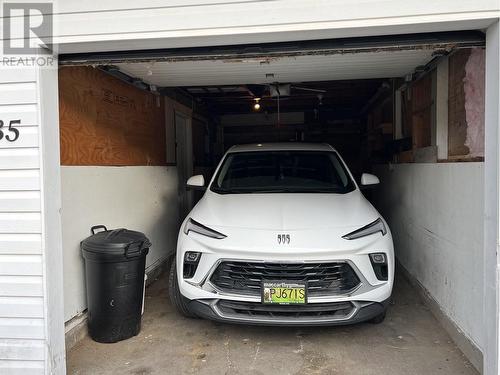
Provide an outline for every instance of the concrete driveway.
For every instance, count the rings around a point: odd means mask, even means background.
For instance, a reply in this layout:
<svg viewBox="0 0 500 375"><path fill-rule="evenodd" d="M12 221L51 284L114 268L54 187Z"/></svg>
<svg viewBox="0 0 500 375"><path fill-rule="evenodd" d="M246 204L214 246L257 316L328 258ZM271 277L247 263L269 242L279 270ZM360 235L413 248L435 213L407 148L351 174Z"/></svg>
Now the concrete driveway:
<svg viewBox="0 0 500 375"><path fill-rule="evenodd" d="M276 328L229 325L181 317L168 302L167 279L164 275L147 289L146 306L141 333L136 337L114 344L98 344L87 337L72 349L67 358L68 374L129 374L138 375L161 374L273 374L340 374L344 375L381 374L385 375L478 374L463 355L407 282L401 276L397 280L393 300L385 322L379 325L365 324L344 327L310 328Z"/></svg>

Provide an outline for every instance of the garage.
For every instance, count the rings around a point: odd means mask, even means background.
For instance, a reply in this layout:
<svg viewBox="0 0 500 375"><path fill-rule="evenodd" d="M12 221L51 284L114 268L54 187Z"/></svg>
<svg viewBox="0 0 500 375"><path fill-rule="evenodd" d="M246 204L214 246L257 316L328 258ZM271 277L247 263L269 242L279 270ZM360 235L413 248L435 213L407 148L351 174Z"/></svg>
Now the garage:
<svg viewBox="0 0 500 375"><path fill-rule="evenodd" d="M69 372L108 373L116 372L154 373L167 365L164 359L176 355L175 374L196 371L211 373L246 371L289 373L358 373L359 367L377 373L390 373L395 366L410 372L474 373L481 369L480 330L473 318L481 315L482 295L462 295L458 290L481 288L481 261L448 261L455 251L466 251L472 258L481 253L482 229L466 230L481 218L481 185L470 184L457 190L461 175L472 181L480 181L484 156L484 119L472 120L471 105L479 112L484 111L484 34L474 31L272 44L156 51L62 55L59 70L59 92L65 316ZM186 319L178 314L167 297L168 268L175 251L178 227L202 194L185 188L188 177L201 174L208 182L225 151L235 144L262 144L272 142L329 143L342 155L357 182L365 171L381 176L382 185L363 192L388 219L394 235L398 260L395 289L387 320L379 326L367 325L321 330L310 327L291 329L227 326L212 322ZM132 228L146 233L153 245L147 258L148 287L145 307L144 332L130 340L102 348L85 335L86 315L85 278L79 245L92 225ZM440 229L443 216L460 215L465 210L470 214L467 220ZM460 231L462 247L445 243ZM276 339L285 347L278 350L283 359L276 360ZM437 196L428 200L430 178ZM176 332L173 339L157 333L164 330ZM126 360L131 351L139 355L139 360ZM369 345L379 348L358 357ZM448 196L445 205L439 195ZM102 359L95 361L96 350ZM466 274L465 267L476 271Z"/></svg>
<svg viewBox="0 0 500 375"><path fill-rule="evenodd" d="M431 373L456 374L498 374L498 280L499 196L499 14L498 3L489 1L398 4L392 0L355 3L319 2L313 6L299 1L202 1L182 3L145 2L140 9L134 2L81 4L69 1L52 8L28 4L50 19L50 40L40 38L43 49L33 63L4 49L0 75L0 178L0 370L9 374L220 373L346 374ZM277 153L278 149L340 153L339 170L348 168L345 187L365 185L361 193L384 219L368 220L381 238L389 234L394 245L394 259L384 248L361 252L369 277L356 261L340 259L351 285L345 295L309 295L318 270L317 248L298 254L285 224L273 238L287 246L294 262L279 261L284 255L263 256L260 262L286 268L307 266L312 275L292 287L307 292L306 309L273 306L274 311L256 300L255 287L266 289L266 280L253 278L233 284L255 289L230 304L214 279L216 271L239 259L223 259L209 269L204 262L188 277L172 278L174 268L186 270L186 239L193 227L227 238L215 223L189 217L227 151L246 153L257 148ZM80 245L95 225L141 231L152 243L147 256L142 328L138 335L112 344L95 343L88 335L89 314L84 261ZM285 315L292 324L307 315L346 322L367 307L378 313L360 324L317 327L313 324L256 326L184 317L170 294L175 280L202 290L212 311L275 320ZM331 221L326 203L318 212L292 199L282 206L255 204L257 194L242 194L241 204L263 229L276 216L271 206L320 223L321 214ZM390 298L378 301L350 298L386 288L393 264L395 281ZM196 248L187 252L205 261L216 252ZM245 240L249 250L261 241L257 234ZM233 212L229 206L217 215L230 221ZM332 233L345 239L366 227L347 233ZM32 14L6 19L25 22ZM309 163L309 175L318 167L319 163ZM180 247L184 256L173 262Z"/></svg>

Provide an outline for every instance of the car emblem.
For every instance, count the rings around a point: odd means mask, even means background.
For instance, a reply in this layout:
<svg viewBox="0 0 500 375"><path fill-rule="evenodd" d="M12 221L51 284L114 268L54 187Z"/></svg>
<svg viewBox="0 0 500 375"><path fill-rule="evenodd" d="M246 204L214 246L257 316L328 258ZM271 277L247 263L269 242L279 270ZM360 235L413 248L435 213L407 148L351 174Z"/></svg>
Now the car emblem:
<svg viewBox="0 0 500 375"><path fill-rule="evenodd" d="M288 234L278 234L277 239L279 244L289 244L290 242L290 235Z"/></svg>

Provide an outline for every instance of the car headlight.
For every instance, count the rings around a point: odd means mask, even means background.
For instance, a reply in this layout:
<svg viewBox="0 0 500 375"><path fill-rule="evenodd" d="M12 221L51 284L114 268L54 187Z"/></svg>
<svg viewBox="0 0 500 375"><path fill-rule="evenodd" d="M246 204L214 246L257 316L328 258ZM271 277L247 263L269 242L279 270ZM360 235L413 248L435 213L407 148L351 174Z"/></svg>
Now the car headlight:
<svg viewBox="0 0 500 375"><path fill-rule="evenodd" d="M379 232L383 235L387 234L387 230L381 218L378 219L371 223L365 226L347 234L341 237L348 240L357 239L363 237Z"/></svg>
<svg viewBox="0 0 500 375"><path fill-rule="evenodd" d="M203 225L190 218L189 218L183 230L183 232L187 235L191 231L209 237L218 239L222 239L227 237L227 236Z"/></svg>

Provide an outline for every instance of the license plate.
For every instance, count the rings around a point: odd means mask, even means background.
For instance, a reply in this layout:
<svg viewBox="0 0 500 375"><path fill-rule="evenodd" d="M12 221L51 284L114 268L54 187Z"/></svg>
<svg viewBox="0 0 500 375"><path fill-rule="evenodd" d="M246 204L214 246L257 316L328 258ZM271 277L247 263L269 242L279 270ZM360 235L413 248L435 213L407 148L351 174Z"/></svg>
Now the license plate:
<svg viewBox="0 0 500 375"><path fill-rule="evenodd" d="M282 282L276 281L278 282L263 282L262 289L262 303L267 304L307 304L307 289L305 283L296 283Z"/></svg>

